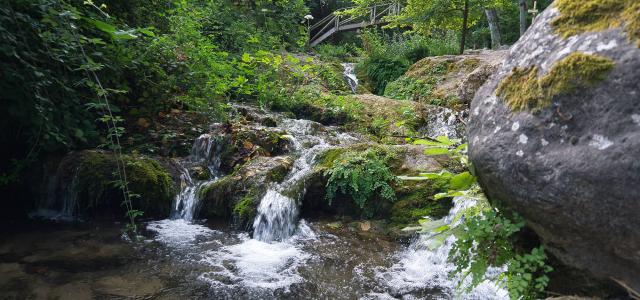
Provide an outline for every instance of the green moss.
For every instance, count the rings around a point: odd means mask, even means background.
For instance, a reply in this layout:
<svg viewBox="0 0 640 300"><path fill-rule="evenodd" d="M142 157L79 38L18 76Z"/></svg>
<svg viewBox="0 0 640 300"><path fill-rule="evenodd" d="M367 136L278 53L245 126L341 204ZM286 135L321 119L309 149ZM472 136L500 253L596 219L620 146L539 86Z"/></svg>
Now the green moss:
<svg viewBox="0 0 640 300"><path fill-rule="evenodd" d="M335 161L339 158L346 152L346 148L334 148L326 151L320 154L316 160L316 169L328 169L332 167L333 167Z"/></svg>
<svg viewBox="0 0 640 300"><path fill-rule="evenodd" d="M558 0L554 2L556 7L560 12L560 16L552 21L552 25L557 33L566 38L567 37L587 32L596 32L614 28L618 28L624 25L624 30L628 33L630 41L638 43L638 47L640 47L640 3L636 0L587 0L583 1L567 0Z"/></svg>
<svg viewBox="0 0 640 300"><path fill-rule="evenodd" d="M79 205L82 212L99 213L103 210L108 211L121 210L122 195L120 190L115 184L117 178L114 173L117 167L115 158L109 153L93 151L87 151L82 154L78 167L78 175L77 190L80 198ZM145 212L145 216L167 216L176 191L173 185L173 181L167 170L156 161L150 158L142 156L125 155L123 158L126 169L129 188L131 192L140 196L132 198L134 208Z"/></svg>
<svg viewBox="0 0 640 300"><path fill-rule="evenodd" d="M244 220L249 220L254 218L256 213L256 202L257 194L256 190L251 190L233 206L233 211L234 215Z"/></svg>
<svg viewBox="0 0 640 300"><path fill-rule="evenodd" d="M543 96L542 90L540 87L538 77L538 67L529 67L527 68L514 68L511 74L509 75L501 81L496 92L500 96L504 99L511 110L518 111L532 109L537 109L548 106L550 104L550 100Z"/></svg>
<svg viewBox="0 0 640 300"><path fill-rule="evenodd" d="M289 165L279 165L269 170L269 171L266 176L267 183L271 182L275 182L279 183L283 181L287 174L288 174L290 167Z"/></svg>
<svg viewBox="0 0 640 300"><path fill-rule="evenodd" d="M427 183L421 182L412 184L411 183L398 191L398 201L392 206L390 214L390 221L393 226L404 227L417 224L420 219L426 216L434 218L440 218L446 216L451 206L451 202L444 199L438 200L433 200L433 195L436 191Z"/></svg>
<svg viewBox="0 0 640 300"><path fill-rule="evenodd" d="M557 62L546 75L538 78L538 68L534 66L526 68L514 68L511 74L501 81L496 92L501 97L505 100L510 109L514 111L531 110L535 111L550 106L553 96L564 94L571 94L580 88L592 86L605 79L607 74L613 69L614 65L613 61L605 57L597 55L591 55L575 52Z"/></svg>

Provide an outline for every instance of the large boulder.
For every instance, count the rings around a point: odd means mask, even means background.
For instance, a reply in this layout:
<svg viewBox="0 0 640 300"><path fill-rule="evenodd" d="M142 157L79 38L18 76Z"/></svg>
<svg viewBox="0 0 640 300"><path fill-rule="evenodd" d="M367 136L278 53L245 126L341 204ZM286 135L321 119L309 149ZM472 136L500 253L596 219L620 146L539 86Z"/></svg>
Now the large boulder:
<svg viewBox="0 0 640 300"><path fill-rule="evenodd" d="M640 291L640 51L638 42L640 13L640 3L633 1L575 1L564 0L556 2L535 20L534 24L512 49L502 66L476 94L472 104L469 126L470 155L482 186L492 200L501 202L522 214L552 252L567 264L589 270L597 276L613 279L631 291Z"/></svg>

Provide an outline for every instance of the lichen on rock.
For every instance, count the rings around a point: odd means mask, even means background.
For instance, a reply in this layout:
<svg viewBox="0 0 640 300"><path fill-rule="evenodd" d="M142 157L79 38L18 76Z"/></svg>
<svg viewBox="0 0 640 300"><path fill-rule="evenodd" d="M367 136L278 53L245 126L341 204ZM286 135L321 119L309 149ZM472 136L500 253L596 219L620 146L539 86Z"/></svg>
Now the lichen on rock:
<svg viewBox="0 0 640 300"><path fill-rule="evenodd" d="M550 106L553 96L561 94L569 94L582 87L592 86L605 79L607 73L614 67L614 63L611 59L598 55L592 55L575 52L555 63L546 76L538 77L539 69L535 66L524 68L514 68L512 72L500 82L495 94L503 98L512 111L531 110L535 111Z"/></svg>
<svg viewBox="0 0 640 300"><path fill-rule="evenodd" d="M640 48L640 2L633 0L589 0L585 1L565 0L559 0L555 2L555 6L562 14L552 21L552 25L557 33L566 38L575 35L587 32L595 32L624 26L624 30L629 35L629 39L636 42Z"/></svg>

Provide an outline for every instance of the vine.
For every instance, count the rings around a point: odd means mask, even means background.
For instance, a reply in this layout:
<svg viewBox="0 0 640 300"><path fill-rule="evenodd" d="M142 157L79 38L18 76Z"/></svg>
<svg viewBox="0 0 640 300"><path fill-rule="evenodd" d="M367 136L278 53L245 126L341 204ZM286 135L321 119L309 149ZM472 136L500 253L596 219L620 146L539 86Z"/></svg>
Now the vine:
<svg viewBox="0 0 640 300"><path fill-rule="evenodd" d="M125 91L109 89L105 89L96 71L101 69L103 65L95 64L87 54L83 45L82 38L87 39L83 36L79 36L77 28L70 20L73 19L81 19L81 16L75 15L69 11L70 13L66 15L65 20L80 50L84 63L80 66L80 70L84 71L87 75L85 84L89 86L95 93L99 101L96 103L89 103L87 106L91 109L97 109L101 111L102 115L98 120L105 124L107 128L107 143L100 146L109 148L113 152L116 163L116 169L115 174L118 178L113 184L123 192L123 198L122 205L125 206L126 211L125 215L128 219L127 230L133 232L137 232L136 218L143 215L142 211L134 209L132 203L132 198L141 196L138 194L132 193L129 188L129 182L127 178L126 166L123 157L120 139L124 132L124 128L118 125L124 121L121 117L114 115L108 98L109 92L116 93L123 93ZM90 23L94 25L99 29L109 34L115 39L129 39L136 37L131 32L125 33L116 30L116 27L98 20L84 18ZM107 6L98 7L90 0L83 3L97 9L106 19L111 17L101 9Z"/></svg>

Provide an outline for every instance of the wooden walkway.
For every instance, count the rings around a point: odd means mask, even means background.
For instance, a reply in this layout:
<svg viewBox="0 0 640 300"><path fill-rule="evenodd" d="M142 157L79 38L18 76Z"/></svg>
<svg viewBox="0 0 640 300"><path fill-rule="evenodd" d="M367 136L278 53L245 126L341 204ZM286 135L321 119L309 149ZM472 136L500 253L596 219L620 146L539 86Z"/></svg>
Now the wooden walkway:
<svg viewBox="0 0 640 300"><path fill-rule="evenodd" d="M369 7L369 12L368 16L359 17L343 16L336 15L337 12L344 11L353 7L338 9L310 27L309 30L310 37L309 44L312 48L317 45L334 34L343 31L348 31L371 26L381 25L387 23L384 19L385 16L391 16L398 15L401 10L401 5L398 3L386 3Z"/></svg>

